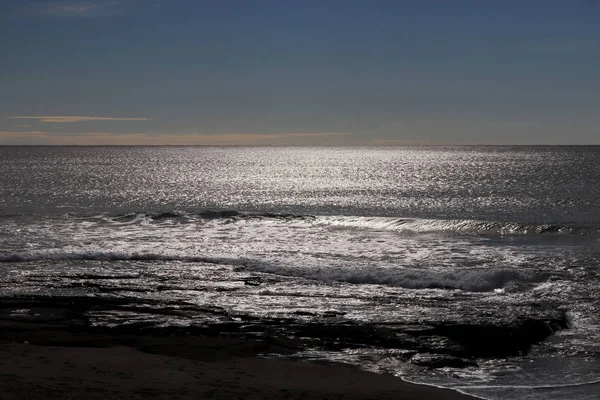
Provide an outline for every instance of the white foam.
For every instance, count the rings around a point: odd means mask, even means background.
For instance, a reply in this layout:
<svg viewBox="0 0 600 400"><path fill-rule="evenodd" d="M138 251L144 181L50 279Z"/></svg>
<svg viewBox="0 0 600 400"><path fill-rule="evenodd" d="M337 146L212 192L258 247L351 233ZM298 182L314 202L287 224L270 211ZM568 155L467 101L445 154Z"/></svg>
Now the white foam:
<svg viewBox="0 0 600 400"><path fill-rule="evenodd" d="M25 262L51 260L54 261L75 261L79 260L84 261L104 260L109 261L174 261L201 262L232 265L236 264L236 259L216 257L192 256L149 253L131 253L117 252L95 251L77 251L73 252L49 251L43 252L21 253L6 254L0 256L0 262Z"/></svg>
<svg viewBox="0 0 600 400"><path fill-rule="evenodd" d="M536 359L526 358L514 358L502 363L491 361L483 361L477 370L462 370L458 371L453 369L431 371L415 375L404 379L412 383L423 384L446 388L451 388L466 394L473 395L486 399L505 400L517 398L541 400L570 398L577 399L597 399L591 394L595 392L591 386L600 384L600 374L598 361L592 359L575 357L571 358L551 358Z"/></svg>
<svg viewBox="0 0 600 400"><path fill-rule="evenodd" d="M492 291L512 283L514 287L524 283L537 282L546 278L541 274L520 271L514 268L479 269L460 269L449 271L439 271L428 269L388 268L366 266L350 267L346 268L333 266L300 268L261 262L244 262L244 268L254 271L299 277L327 282L336 281L358 284L371 284L393 286L411 289L459 289L467 291L479 292Z"/></svg>
<svg viewBox="0 0 600 400"><path fill-rule="evenodd" d="M237 265L251 271L269 273L327 282L335 281L356 284L370 284L400 287L410 289L457 289L476 292L492 291L509 285L513 289L522 284L544 281L545 275L537 273L521 271L515 268L459 268L445 271L433 269L403 268L385 267L365 265L338 265L332 264L324 266L306 265L291 265L278 262L269 262L253 259L233 257L217 257L198 255L164 254L145 252L76 251L49 251L7 254L0 256L0 262L25 262L49 260L59 261L88 260L174 261L203 262L217 264Z"/></svg>
<svg viewBox="0 0 600 400"><path fill-rule="evenodd" d="M487 233L508 235L513 234L525 235L532 234L565 233L597 233L597 229L592 227L544 224L526 223L502 221L492 221L463 219L430 219L408 218L379 217L339 216L323 217L317 217L316 224L343 228L381 230L418 233L449 232L483 234Z"/></svg>

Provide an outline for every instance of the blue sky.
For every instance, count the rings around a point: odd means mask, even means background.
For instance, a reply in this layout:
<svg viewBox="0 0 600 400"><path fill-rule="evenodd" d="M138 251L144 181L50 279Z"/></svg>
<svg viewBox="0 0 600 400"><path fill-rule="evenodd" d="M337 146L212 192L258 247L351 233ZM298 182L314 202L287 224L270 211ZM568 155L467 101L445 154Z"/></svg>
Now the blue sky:
<svg viewBox="0 0 600 400"><path fill-rule="evenodd" d="M363 1L347 0L213 0L85 0L0 0L0 144L531 144L600 144L600 1L555 0L491 1L478 0Z"/></svg>

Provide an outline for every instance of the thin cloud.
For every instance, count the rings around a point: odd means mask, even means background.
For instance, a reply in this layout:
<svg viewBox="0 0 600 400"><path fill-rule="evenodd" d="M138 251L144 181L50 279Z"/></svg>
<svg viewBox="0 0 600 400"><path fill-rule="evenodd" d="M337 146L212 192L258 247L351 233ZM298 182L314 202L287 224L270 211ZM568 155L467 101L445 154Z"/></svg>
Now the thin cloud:
<svg viewBox="0 0 600 400"><path fill-rule="evenodd" d="M28 145L45 144L48 133L43 131L0 131L0 145Z"/></svg>
<svg viewBox="0 0 600 400"><path fill-rule="evenodd" d="M384 146L391 146L398 145L396 146L407 145L419 145L432 144L432 142L429 138L425 138L420 140L416 139L374 139L369 142L373 145Z"/></svg>
<svg viewBox="0 0 600 400"><path fill-rule="evenodd" d="M319 144L302 139L331 138L346 136L350 133L337 132L327 133L298 133L276 134L161 134L138 133L121 134L98 132L91 132L74 135L51 133L43 131L18 132L0 131L0 144L9 144L13 145L24 144L63 145L228 145L232 146L247 145L280 145Z"/></svg>
<svg viewBox="0 0 600 400"><path fill-rule="evenodd" d="M0 131L0 137L12 136L27 135L37 135L35 136L42 135L47 135L48 133L44 131Z"/></svg>
<svg viewBox="0 0 600 400"><path fill-rule="evenodd" d="M38 120L42 122L53 123L71 123L91 121L144 121L151 120L148 118L130 118L108 117L81 116L14 116L10 119L31 119Z"/></svg>
<svg viewBox="0 0 600 400"><path fill-rule="evenodd" d="M63 1L39 2L35 4L36 8L33 10L38 14L57 17L88 17L105 16L117 14L120 10L116 7L119 5L119 1L100 1Z"/></svg>

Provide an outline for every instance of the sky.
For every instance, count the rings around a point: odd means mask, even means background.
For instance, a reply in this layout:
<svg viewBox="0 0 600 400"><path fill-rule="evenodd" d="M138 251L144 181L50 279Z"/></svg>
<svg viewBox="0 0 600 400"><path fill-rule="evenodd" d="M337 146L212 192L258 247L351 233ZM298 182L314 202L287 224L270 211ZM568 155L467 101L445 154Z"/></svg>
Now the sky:
<svg viewBox="0 0 600 400"><path fill-rule="evenodd" d="M586 0L211 0L0 0L0 144L62 144L91 145L129 144L208 145L393 145L416 144L600 144L600 0Z"/></svg>

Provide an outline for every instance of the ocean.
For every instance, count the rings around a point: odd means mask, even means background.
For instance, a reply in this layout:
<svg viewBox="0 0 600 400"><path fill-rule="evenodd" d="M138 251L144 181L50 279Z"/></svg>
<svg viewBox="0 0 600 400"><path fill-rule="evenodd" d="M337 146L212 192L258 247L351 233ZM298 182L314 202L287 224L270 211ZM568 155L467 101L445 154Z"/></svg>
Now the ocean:
<svg viewBox="0 0 600 400"><path fill-rule="evenodd" d="M303 345L293 354L268 354L264 356L351 364L370 371L393 374L410 382L451 388L486 399L600 399L600 146L258 147L0 147L0 299L35 298L39 303L67 299L78 302L91 298L100 303L85 312L91 327L214 332L218 334L285 337ZM29 308L10 309L11 317L33 313Z"/></svg>

